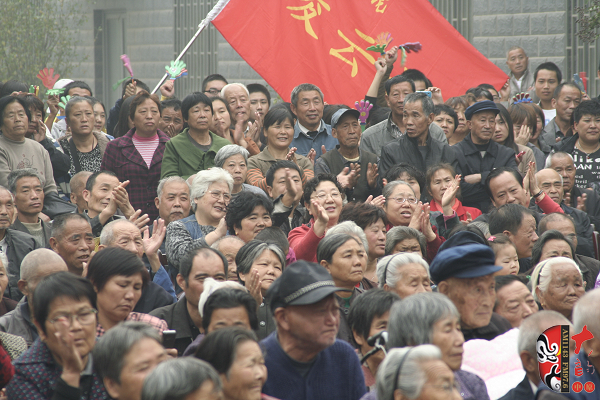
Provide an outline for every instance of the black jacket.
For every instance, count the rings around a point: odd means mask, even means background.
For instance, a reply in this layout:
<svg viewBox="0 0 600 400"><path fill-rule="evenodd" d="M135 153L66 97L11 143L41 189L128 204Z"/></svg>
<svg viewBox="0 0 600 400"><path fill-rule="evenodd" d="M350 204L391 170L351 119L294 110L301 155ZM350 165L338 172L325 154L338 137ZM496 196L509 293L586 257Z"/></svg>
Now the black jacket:
<svg viewBox="0 0 600 400"><path fill-rule="evenodd" d="M565 152L570 154L573 152L576 143L579 138L578 132L577 134L576 132L573 136L567 137L557 143L553 146L554 152L558 152L560 151Z"/></svg>
<svg viewBox="0 0 600 400"><path fill-rule="evenodd" d="M571 191L571 203L574 208L577 206L577 198L582 196L583 194L587 194L587 198L585 202L586 210L591 222L596 228L596 230L600 228L600 197L595 190L588 189L584 189L574 185Z"/></svg>
<svg viewBox="0 0 600 400"><path fill-rule="evenodd" d="M476 174L481 174L481 182L474 184L470 184L464 181L461 184L461 189L464 206L475 207L479 209L484 213L488 212L491 205L491 201L485 189L485 181L490 172L494 169L502 167L509 167L517 170L517 167L514 150L502 145L497 144L496 142L490 141L484 157L482 158L480 152L474 145L470 133L462 141L451 147L456 153L456 173L461 174L463 178L469 175Z"/></svg>
<svg viewBox="0 0 600 400"><path fill-rule="evenodd" d="M593 258L579 255L576 255L574 260L578 265L581 271L583 276L583 280L586 282L585 289L587 291L594 289L596 280L600 271L600 261Z"/></svg>
<svg viewBox="0 0 600 400"><path fill-rule="evenodd" d="M506 332L512 328L510 322L503 317L498 314L494 312L488 325L480 328L471 329L463 328L461 329L463 333L465 342L472 339L480 339L491 340L500 335Z"/></svg>
<svg viewBox="0 0 600 400"><path fill-rule="evenodd" d="M158 308L173 304L173 297L164 288L152 281L150 281L147 286L143 289L141 297L133 310L135 312L144 313L148 314L152 311Z"/></svg>
<svg viewBox="0 0 600 400"><path fill-rule="evenodd" d="M529 381L526 375L523 380L514 388L512 389L502 397L498 400L532 400L536 397L533 392Z"/></svg>
<svg viewBox="0 0 600 400"><path fill-rule="evenodd" d="M4 295L16 301L18 301L24 296L18 289L17 283L20 278L20 266L24 257L30 252L40 247L40 246L32 235L9 228L6 230L5 237L8 249L3 249L8 259L9 263L7 271L9 276L9 283Z"/></svg>
<svg viewBox="0 0 600 400"><path fill-rule="evenodd" d="M176 330L175 347L177 350L180 358L185 350L200 333L200 329L196 327L191 318L187 309L187 302L185 297L176 303L163 307L162 307L150 312L150 315L163 319L167 322L169 329Z"/></svg>

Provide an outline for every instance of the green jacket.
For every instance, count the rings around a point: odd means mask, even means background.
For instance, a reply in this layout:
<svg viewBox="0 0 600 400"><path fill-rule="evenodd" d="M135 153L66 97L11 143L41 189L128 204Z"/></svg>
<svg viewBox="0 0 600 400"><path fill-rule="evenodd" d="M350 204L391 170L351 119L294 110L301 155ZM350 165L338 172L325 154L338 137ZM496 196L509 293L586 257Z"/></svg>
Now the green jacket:
<svg viewBox="0 0 600 400"><path fill-rule="evenodd" d="M162 162L161 179L171 176L180 176L185 179L199 171L208 169L215 166L214 159L217 152L226 145L231 144L229 141L211 132L212 144L210 148L207 152L203 152L191 142L188 133L189 128L187 128L167 142Z"/></svg>

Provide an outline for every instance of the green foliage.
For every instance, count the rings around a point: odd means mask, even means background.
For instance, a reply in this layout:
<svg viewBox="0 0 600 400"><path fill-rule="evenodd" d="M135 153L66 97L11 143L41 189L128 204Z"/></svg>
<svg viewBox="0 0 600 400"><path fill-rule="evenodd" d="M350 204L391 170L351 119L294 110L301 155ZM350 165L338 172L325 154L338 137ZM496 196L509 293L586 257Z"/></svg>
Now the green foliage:
<svg viewBox="0 0 600 400"><path fill-rule="evenodd" d="M67 77L85 58L78 52L76 47L78 43L77 36L78 31L87 20L84 10L85 1L69 0L2 0L0 14L0 81L4 82L13 78L28 84L41 85L41 91L45 90L40 81L36 76L43 67L52 67L63 77Z"/></svg>
<svg viewBox="0 0 600 400"><path fill-rule="evenodd" d="M593 42L600 36L597 32L597 28L600 27L600 0L592 0L589 5L574 8L578 13L578 18L576 21L581 29L576 34L579 38L581 40L585 42Z"/></svg>

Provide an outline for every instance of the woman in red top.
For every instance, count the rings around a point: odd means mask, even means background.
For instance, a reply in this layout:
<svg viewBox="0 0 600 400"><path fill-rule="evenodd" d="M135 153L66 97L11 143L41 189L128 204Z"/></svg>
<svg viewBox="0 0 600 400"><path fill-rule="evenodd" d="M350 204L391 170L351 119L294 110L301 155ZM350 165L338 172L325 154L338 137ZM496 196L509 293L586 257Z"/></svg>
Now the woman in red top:
<svg viewBox="0 0 600 400"><path fill-rule="evenodd" d="M460 183L460 177L456 178L454 169L450 164L440 163L429 168L426 175L426 187L428 192L431 197L430 206L430 211L437 211L441 212L446 216L451 216L456 213L460 221L472 221L483 213L477 208L463 206L460 200L456 199L456 192L450 197L443 198L446 191L455 181L458 186Z"/></svg>

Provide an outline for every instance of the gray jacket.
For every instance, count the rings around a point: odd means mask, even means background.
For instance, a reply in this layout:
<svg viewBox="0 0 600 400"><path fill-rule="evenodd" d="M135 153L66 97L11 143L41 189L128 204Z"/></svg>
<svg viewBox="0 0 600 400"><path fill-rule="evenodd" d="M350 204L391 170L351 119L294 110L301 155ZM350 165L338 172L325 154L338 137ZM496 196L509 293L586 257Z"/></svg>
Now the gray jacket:
<svg viewBox="0 0 600 400"><path fill-rule="evenodd" d="M37 330L34 325L29 314L29 309L27 300L24 296L15 309L0 317L0 331L23 337L26 342L29 348L38 336Z"/></svg>
<svg viewBox="0 0 600 400"><path fill-rule="evenodd" d="M517 84L517 80L514 76L512 72L509 73L510 95L509 103L512 104L512 98L517 94L522 92L529 93L530 97L534 103L540 102L535 92L533 74L527 69L524 74L521 82L521 86L520 90Z"/></svg>

